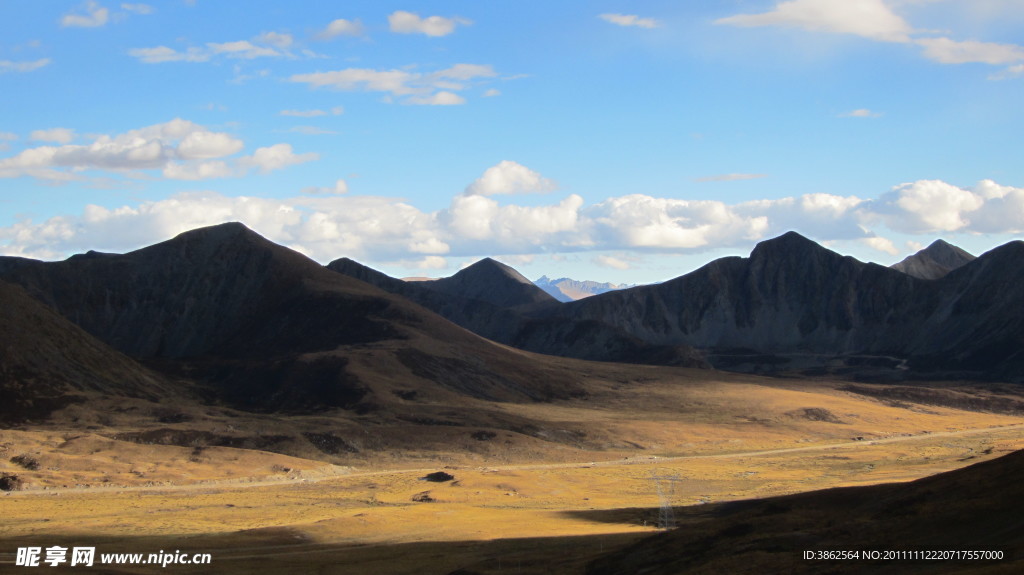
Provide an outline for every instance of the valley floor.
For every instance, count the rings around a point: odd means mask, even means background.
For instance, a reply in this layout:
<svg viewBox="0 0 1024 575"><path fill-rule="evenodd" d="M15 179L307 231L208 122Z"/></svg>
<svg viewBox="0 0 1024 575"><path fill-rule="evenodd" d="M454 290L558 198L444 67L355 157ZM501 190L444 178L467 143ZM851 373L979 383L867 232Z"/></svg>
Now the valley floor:
<svg viewBox="0 0 1024 575"><path fill-rule="evenodd" d="M35 479L22 490L0 494L0 572L20 572L13 564L19 546L95 546L98 553L210 552L214 568L173 565L166 572L267 573L442 573L582 573L586 562L657 531L663 502L693 510L719 502L768 497L833 487L906 481L965 466L1024 448L1024 418L915 404L884 402L846 391L836 384L739 379L682 389L670 381L649 381L642 401L626 390L596 389L591 399L550 404L504 404L499 407L550 423L551 434L564 427L586 431L588 439L616 437L615 447L604 449L551 442L547 453L534 446L502 458L480 453L433 452L402 460L393 456L326 462L257 451L215 447L203 450L112 441L98 434L72 435L51 429L0 430L4 471ZM68 572L151 573L162 569L149 566L107 566L90 570L67 568ZM37 458L39 469L31 472L7 461L21 452ZM422 477L440 470L455 476L451 481L429 482Z"/></svg>

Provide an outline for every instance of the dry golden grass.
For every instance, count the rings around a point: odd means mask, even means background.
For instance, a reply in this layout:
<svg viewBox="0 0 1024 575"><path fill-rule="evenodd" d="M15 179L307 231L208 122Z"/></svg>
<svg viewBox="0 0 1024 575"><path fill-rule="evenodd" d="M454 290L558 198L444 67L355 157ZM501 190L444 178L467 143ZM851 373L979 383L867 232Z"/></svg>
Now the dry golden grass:
<svg viewBox="0 0 1024 575"><path fill-rule="evenodd" d="M12 560L14 547L76 541L114 551L149 552L170 548L213 553L217 573L447 573L461 567L479 572L578 572L585 560L653 531L660 498L651 474L678 475L673 503L687 505L769 496L840 486L911 480L1024 448L1023 418L921 405L896 406L843 391L829 382L787 382L716 374L717 381L662 379L654 368L642 387L605 381L592 382L589 399L543 404L488 404L487 408L538 422L539 433L529 438L498 430L490 441L472 440L466 429L441 426L419 429L420 451L366 452L350 456L351 467L266 452L219 447L202 449L125 443L90 434L27 429L0 431L0 471L17 473L29 480L28 490L0 495L0 562ZM8 459L26 453L39 461L41 469L29 472ZM443 468L455 476L454 482L432 483L419 478ZM381 442L397 441L404 428L380 428Z"/></svg>

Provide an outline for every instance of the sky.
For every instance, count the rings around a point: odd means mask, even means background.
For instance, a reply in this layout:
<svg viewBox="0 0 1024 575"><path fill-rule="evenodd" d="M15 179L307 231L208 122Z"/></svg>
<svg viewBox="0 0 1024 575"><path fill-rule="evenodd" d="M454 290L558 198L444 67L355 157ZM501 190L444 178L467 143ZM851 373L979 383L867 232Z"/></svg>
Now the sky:
<svg viewBox="0 0 1024 575"><path fill-rule="evenodd" d="M176 0L125 3L108 0L26 2L0 0L0 254L53 260L89 250L124 252L165 240L193 228L238 220L267 238L324 263L345 256L397 277L446 276L488 255L511 265L533 280L541 276L646 284L682 275L720 256L747 255L757 242L794 230L843 254L889 266L940 237L978 254L1024 235L1024 0L729 0L694 2L665 0L264 2Z"/></svg>

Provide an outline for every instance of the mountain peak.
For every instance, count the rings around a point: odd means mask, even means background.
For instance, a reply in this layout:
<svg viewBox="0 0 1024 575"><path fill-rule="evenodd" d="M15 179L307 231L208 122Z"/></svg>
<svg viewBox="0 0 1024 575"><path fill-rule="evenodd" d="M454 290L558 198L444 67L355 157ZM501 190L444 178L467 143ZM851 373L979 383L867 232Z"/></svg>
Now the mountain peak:
<svg viewBox="0 0 1024 575"><path fill-rule="evenodd" d="M926 248L890 267L919 279L937 279L977 258L968 252L941 239L937 239Z"/></svg>
<svg viewBox="0 0 1024 575"><path fill-rule="evenodd" d="M767 257L777 258L781 256L786 258L803 255L815 252L832 252L806 237L794 231L789 231L777 237L759 242L752 251L750 257L755 260Z"/></svg>
<svg viewBox="0 0 1024 575"><path fill-rule="evenodd" d="M431 289L443 292L481 300L504 307L512 307L529 304L548 303L556 300L511 267L488 257L480 260L449 277L436 280L425 285Z"/></svg>
<svg viewBox="0 0 1024 575"><path fill-rule="evenodd" d="M513 268L489 257L486 257L468 266L456 273L452 278L460 276L484 279L491 277L498 277L503 276L523 284L534 285L530 281Z"/></svg>

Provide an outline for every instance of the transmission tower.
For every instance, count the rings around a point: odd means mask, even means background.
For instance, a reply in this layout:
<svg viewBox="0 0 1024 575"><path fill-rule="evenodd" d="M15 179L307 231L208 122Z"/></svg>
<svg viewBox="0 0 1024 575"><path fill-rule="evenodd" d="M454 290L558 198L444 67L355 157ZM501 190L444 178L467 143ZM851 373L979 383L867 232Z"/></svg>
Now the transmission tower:
<svg viewBox="0 0 1024 575"><path fill-rule="evenodd" d="M658 475L656 471L652 471L652 478L659 496L660 505L658 523L659 529L670 529L675 526L674 509L675 493L676 485L681 479L678 474L668 475Z"/></svg>

